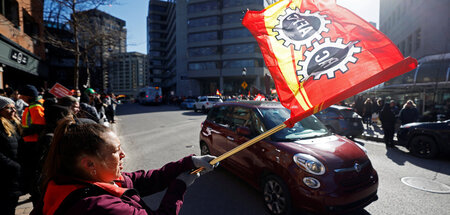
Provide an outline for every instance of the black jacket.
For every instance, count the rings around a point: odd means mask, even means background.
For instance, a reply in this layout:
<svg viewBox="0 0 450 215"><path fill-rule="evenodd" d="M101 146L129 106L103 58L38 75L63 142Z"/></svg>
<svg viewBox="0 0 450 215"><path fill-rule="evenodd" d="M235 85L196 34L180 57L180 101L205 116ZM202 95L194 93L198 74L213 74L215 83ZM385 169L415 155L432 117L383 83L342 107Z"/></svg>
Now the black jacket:
<svg viewBox="0 0 450 215"><path fill-rule="evenodd" d="M17 132L10 136L8 136L2 123L0 123L0 167L2 171L2 177L0 177L0 182L3 187L0 192L4 194L6 193L18 195L20 194L19 180L20 174L20 169L21 167L18 160L18 150L19 142L22 141L21 137Z"/></svg>

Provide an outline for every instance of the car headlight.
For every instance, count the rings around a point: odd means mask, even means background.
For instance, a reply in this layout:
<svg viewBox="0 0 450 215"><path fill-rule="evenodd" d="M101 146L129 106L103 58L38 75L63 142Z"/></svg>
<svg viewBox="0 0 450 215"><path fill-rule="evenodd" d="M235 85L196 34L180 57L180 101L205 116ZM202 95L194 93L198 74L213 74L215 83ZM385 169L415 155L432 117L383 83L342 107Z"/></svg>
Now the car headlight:
<svg viewBox="0 0 450 215"><path fill-rule="evenodd" d="M325 166L317 159L313 156L308 154L298 153L293 156L293 159L294 161L299 167L308 172L315 175L323 175L325 172Z"/></svg>

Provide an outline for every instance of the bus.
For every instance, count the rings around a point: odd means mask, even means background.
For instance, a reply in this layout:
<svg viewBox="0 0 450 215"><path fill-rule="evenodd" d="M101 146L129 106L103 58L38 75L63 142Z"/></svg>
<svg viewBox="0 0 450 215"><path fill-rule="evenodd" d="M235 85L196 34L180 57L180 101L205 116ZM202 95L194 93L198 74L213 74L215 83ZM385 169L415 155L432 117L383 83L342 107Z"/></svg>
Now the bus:
<svg viewBox="0 0 450 215"><path fill-rule="evenodd" d="M140 104L149 104L158 105L162 103L162 91L160 87L143 87L145 88L141 88L137 97L139 105Z"/></svg>

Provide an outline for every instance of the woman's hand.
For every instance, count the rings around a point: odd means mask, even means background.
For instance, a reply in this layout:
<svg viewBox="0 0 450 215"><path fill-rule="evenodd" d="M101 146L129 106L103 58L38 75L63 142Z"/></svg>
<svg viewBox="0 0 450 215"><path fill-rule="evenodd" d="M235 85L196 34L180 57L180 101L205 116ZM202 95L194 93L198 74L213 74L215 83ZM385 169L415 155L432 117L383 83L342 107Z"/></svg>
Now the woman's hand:
<svg viewBox="0 0 450 215"><path fill-rule="evenodd" d="M218 163L215 165L211 165L209 162L217 157L215 156L209 155L205 155L203 156L192 156L192 160L196 168L204 167L204 169L202 172L202 173L206 173L212 171L218 164Z"/></svg>

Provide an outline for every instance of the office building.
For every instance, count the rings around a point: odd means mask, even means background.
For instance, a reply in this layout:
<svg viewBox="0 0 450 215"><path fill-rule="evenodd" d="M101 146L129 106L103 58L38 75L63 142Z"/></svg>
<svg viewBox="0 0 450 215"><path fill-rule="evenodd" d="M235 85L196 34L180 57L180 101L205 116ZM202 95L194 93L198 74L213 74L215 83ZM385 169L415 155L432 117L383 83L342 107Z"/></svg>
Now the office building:
<svg viewBox="0 0 450 215"><path fill-rule="evenodd" d="M224 0L188 0L179 0L175 2L156 1L150 0L149 4L148 29L148 46L151 76L155 77L155 71L160 74L163 90L167 85L176 96L194 96L215 94L216 90L220 90L224 95L239 94L246 94L248 90L257 91L265 93L270 86L269 72L265 66L258 45L252 35L241 23L245 11L243 8L253 10L263 10L263 1L251 0L242 1ZM158 45L163 46L163 53L153 52L157 50ZM158 15L165 20L158 22L158 18L154 15ZM156 58L162 60L155 63ZM152 42L162 42L156 45ZM160 58L154 55L165 56Z"/></svg>
<svg viewBox="0 0 450 215"><path fill-rule="evenodd" d="M80 42L80 48L84 48L86 43L88 47L91 45L93 46L90 51L90 57L94 62L90 63L93 65L90 69L90 87L95 89L107 91L109 87L109 73L107 68L110 55L120 53L126 53L126 36L127 32L125 27L126 23L124 20L118 18L97 9L91 9L80 13L79 17L86 17L88 18L90 26L86 29L93 30L88 32L81 32L80 35L83 36ZM88 35L83 35L84 33Z"/></svg>
<svg viewBox="0 0 450 215"><path fill-rule="evenodd" d="M108 62L109 78L110 88L109 90L117 95L122 94L126 95L130 97L135 97L138 93L139 89L147 86L148 74L147 60L147 56L144 54L136 52L131 52L127 53L120 53L111 55Z"/></svg>
<svg viewBox="0 0 450 215"><path fill-rule="evenodd" d="M449 1L435 0L380 0L380 30L390 38L394 44L396 44L404 56L410 56L419 60L419 65L416 69L401 76L395 78L385 83L383 87L375 92L379 96L386 96L396 100L398 103L402 104L408 99L414 100L418 105L419 110L423 112L434 109L443 111L446 105L450 105L450 39L449 35L450 29L450 16L449 12L450 6Z"/></svg>

